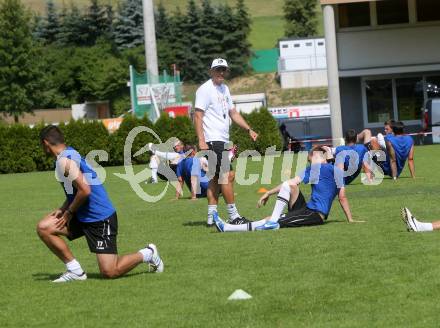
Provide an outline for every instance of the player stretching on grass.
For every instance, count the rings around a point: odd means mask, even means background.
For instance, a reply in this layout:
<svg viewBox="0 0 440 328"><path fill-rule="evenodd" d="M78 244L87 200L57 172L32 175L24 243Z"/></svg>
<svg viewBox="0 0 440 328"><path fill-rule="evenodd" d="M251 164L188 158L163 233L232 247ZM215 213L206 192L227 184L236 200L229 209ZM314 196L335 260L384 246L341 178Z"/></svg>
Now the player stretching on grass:
<svg viewBox="0 0 440 328"><path fill-rule="evenodd" d="M368 152L367 146L363 144L356 143L357 139L357 132L353 129L348 129L345 134L345 146L340 146L336 147L335 152L336 161L335 163L339 168L345 172L344 182L346 186L347 185L354 181L361 171L362 168L367 176L368 180L371 180L369 167L367 163L367 159L366 155Z"/></svg>
<svg viewBox="0 0 440 328"><path fill-rule="evenodd" d="M258 207L265 205L271 195L277 194L277 199L271 216L262 220L239 225L233 225L225 223L219 218L216 212L214 216L214 220L218 230L221 232L244 231L263 230L271 230L281 228L297 227L317 225L322 225L329 215L333 200L338 195L340 204L344 212L348 222L359 222L352 219L349 203L345 193L343 173L339 168L327 162L326 148L317 146L309 154L309 160L311 164L302 175L294 178L283 183L277 187L265 193L258 202ZM306 203L304 197L300 191L298 185L302 182L306 184L311 184L312 191L310 200ZM286 206L288 206L288 210L287 214L282 214Z"/></svg>
<svg viewBox="0 0 440 328"><path fill-rule="evenodd" d="M87 276L62 237L67 237L70 241L85 236L91 253L96 253L99 270L104 278L116 278L128 272L142 262L149 263L155 272L163 272L164 265L154 244L150 244L136 253L121 256L117 255L117 242L118 224L116 212L102 184L99 180L96 173L73 147L67 147L64 142L64 136L58 127L50 125L40 131L40 140L45 153L56 158L57 176L64 189L66 200L60 208L55 210L40 221L37 226L37 234L46 245L66 266L66 272L52 282L67 282L75 280L86 280Z"/></svg>
<svg viewBox="0 0 440 328"><path fill-rule="evenodd" d="M408 231L419 232L426 232L436 230L440 230L440 219L439 221L429 222L421 222L416 219L409 210L408 208L404 207L401 211L402 218L406 225Z"/></svg>
<svg viewBox="0 0 440 328"><path fill-rule="evenodd" d="M385 137L386 153L386 158L377 163L382 169L384 174L389 176L396 180L400 175L404 167L407 159L410 172L412 178L415 178L414 153L414 143L412 137L404 134L404 124L401 122L394 122L392 125L393 134L389 134ZM373 150L381 150L381 146L377 138L371 138L371 131L366 136L364 143L370 142L370 148ZM365 130L362 132L369 131L370 130Z"/></svg>

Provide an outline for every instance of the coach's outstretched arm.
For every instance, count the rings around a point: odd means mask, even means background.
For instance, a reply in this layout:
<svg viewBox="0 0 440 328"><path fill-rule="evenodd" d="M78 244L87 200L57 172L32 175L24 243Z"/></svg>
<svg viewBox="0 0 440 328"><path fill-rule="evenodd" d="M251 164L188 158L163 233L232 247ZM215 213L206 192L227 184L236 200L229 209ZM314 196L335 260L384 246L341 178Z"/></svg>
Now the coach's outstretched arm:
<svg viewBox="0 0 440 328"><path fill-rule="evenodd" d="M415 172L414 155L414 145L413 145L410 150L408 158L408 164L410 172L412 178L415 178Z"/></svg>

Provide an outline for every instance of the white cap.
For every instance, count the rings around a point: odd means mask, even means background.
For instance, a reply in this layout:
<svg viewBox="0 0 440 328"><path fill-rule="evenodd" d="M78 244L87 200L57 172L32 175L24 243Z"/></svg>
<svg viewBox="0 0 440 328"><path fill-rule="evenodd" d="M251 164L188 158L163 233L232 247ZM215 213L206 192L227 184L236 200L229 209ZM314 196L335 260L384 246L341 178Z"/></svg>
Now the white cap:
<svg viewBox="0 0 440 328"><path fill-rule="evenodd" d="M224 67L228 68L228 65L226 60L221 58L217 58L213 60L211 67L211 69L218 67Z"/></svg>

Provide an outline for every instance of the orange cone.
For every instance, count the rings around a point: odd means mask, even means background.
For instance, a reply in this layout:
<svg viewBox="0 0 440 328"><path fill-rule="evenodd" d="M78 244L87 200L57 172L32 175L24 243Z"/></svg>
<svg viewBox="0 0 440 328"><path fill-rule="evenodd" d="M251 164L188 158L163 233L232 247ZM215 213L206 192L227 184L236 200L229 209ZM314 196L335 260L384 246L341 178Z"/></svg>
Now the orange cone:
<svg viewBox="0 0 440 328"><path fill-rule="evenodd" d="M266 193L268 190L266 188L262 187L260 188L259 188L257 192L260 193Z"/></svg>

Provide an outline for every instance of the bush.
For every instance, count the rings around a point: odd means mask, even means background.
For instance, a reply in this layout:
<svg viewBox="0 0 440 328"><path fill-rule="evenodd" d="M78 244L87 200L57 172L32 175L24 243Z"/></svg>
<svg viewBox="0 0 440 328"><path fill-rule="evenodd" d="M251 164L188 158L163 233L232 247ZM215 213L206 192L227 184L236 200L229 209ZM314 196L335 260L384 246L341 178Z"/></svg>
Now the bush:
<svg viewBox="0 0 440 328"><path fill-rule="evenodd" d="M185 144L197 144L197 138L195 130L192 122L190 118L186 116L178 116L175 118L171 118L164 112L156 122L154 126L155 132L158 133L162 141L162 142L166 142L169 138L175 137L181 140Z"/></svg>
<svg viewBox="0 0 440 328"><path fill-rule="evenodd" d="M151 121L146 117L139 119L133 116L126 116L121 124L120 128L110 137L110 165L122 165L124 162L124 147L127 136L133 128L140 126L144 126L154 130L154 127ZM157 143L153 135L142 131L136 138L133 143L131 154L132 154L132 163L137 164L144 164L149 161L151 154L146 152L139 156L133 157L134 154L148 143L153 142Z"/></svg>
<svg viewBox="0 0 440 328"><path fill-rule="evenodd" d="M147 117L141 119L131 116L125 117L118 131L110 135L103 124L97 121L71 121L67 124L61 124L60 127L65 136L66 144L73 147L84 157L92 150L105 150L109 155L109 160L100 164L104 166L124 164L124 147L127 136L132 129L138 126L147 126L157 133L164 142L175 136L187 144L196 144L197 139L193 124L188 117L177 117L173 119L163 114L154 126ZM39 132L44 127L43 123L32 128L21 125L6 126L0 123L0 173L28 172L38 170L49 170L54 168L54 159L46 156L43 151L39 139ZM252 142L247 132L235 125L231 128L231 140L240 146L240 152L249 149L254 149L264 154L267 147L276 146L277 150L281 148L281 138L276 121L265 108L250 114L243 114L244 118L248 121L250 125L259 135L256 143ZM151 133L142 132L135 138L132 149L132 162L136 164L144 164L148 162L151 154L147 152L134 158L133 154L150 142L159 143Z"/></svg>
<svg viewBox="0 0 440 328"><path fill-rule="evenodd" d="M37 167L34 161L33 156L34 151L39 144L38 139L33 138L34 136L32 129L26 126L16 124L10 127L0 127L0 173L13 173L28 172L36 170Z"/></svg>
<svg viewBox="0 0 440 328"><path fill-rule="evenodd" d="M260 154L264 155L266 149L272 146L275 146L277 150L281 150L282 146L281 135L276 121L266 108L261 108L260 110L256 110L249 114L241 114L255 132L259 134L257 141L254 143L250 138L248 132L244 130L235 124L232 125L230 133L230 137L234 144L238 144L240 152L247 150L257 150Z"/></svg>

